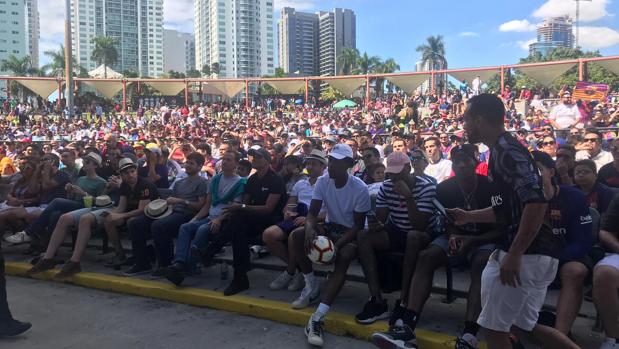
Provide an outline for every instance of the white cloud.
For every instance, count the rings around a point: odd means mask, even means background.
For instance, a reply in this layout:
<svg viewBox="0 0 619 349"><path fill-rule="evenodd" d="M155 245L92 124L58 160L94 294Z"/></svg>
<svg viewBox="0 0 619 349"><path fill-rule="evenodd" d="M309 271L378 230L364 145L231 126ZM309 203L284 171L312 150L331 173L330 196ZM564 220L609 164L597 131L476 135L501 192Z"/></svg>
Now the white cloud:
<svg viewBox="0 0 619 349"><path fill-rule="evenodd" d="M39 58L41 66L49 63L49 59L43 53L44 51L51 50L57 50L60 44L64 43L64 23L65 15L64 6L59 6L57 1L39 1L40 29Z"/></svg>
<svg viewBox="0 0 619 349"><path fill-rule="evenodd" d="M573 0L549 0L536 10L533 14L533 16L538 18L553 17L568 15L572 18L575 18L576 8L576 2ZM591 22L609 15L606 8L610 1L611 0L594 0L590 2L584 1L580 1L580 22Z"/></svg>
<svg viewBox="0 0 619 349"><path fill-rule="evenodd" d="M193 33L193 20L194 22L193 0L164 0L164 27L167 29L173 29L185 32Z"/></svg>
<svg viewBox="0 0 619 349"><path fill-rule="evenodd" d="M536 25L529 22L529 21L525 19L523 20L514 20L504 23L499 26L499 30L502 32L524 32L533 31L536 29Z"/></svg>
<svg viewBox="0 0 619 349"><path fill-rule="evenodd" d="M465 37L477 37L481 36L479 34L475 32L468 31L466 32L462 32L458 34L458 36Z"/></svg>
<svg viewBox="0 0 619 349"><path fill-rule="evenodd" d="M526 51L529 51L529 45L537 41L535 38L524 41L516 41L516 44L522 49Z"/></svg>
<svg viewBox="0 0 619 349"><path fill-rule="evenodd" d="M580 27L579 44L583 49L594 50L610 47L617 45L619 45L619 32L613 29L606 27L602 27L584 26Z"/></svg>

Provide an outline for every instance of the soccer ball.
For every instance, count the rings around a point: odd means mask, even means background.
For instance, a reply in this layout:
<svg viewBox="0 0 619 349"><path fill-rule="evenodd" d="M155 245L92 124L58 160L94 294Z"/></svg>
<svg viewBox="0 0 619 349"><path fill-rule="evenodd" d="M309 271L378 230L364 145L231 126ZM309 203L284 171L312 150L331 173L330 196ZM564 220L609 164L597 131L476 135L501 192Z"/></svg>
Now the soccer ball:
<svg viewBox="0 0 619 349"><path fill-rule="evenodd" d="M322 264L329 264L334 260L335 256L335 247L332 241L328 238L324 236L319 236L313 241L308 257L313 263Z"/></svg>

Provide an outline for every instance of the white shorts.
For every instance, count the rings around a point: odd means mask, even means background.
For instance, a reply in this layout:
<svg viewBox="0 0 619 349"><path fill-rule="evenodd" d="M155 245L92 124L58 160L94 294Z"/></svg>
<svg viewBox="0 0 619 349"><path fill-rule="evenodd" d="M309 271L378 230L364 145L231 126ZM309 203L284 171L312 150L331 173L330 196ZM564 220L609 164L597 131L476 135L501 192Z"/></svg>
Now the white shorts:
<svg viewBox="0 0 619 349"><path fill-rule="evenodd" d="M540 310L543 305L548 287L555 277L558 267L558 260L549 256L541 255L523 255L520 273L520 279L522 284L517 287L502 284L500 280L500 271L501 263L507 252L500 250L494 250L482 274L481 287L481 295L482 311L476 323L485 328L500 332L510 332L511 327L515 326L526 331L531 331L537 322Z"/></svg>
<svg viewBox="0 0 619 349"><path fill-rule="evenodd" d="M619 270L619 254L614 253L612 254L608 254L601 260L596 264L596 268L598 266L609 266L613 267L618 270Z"/></svg>

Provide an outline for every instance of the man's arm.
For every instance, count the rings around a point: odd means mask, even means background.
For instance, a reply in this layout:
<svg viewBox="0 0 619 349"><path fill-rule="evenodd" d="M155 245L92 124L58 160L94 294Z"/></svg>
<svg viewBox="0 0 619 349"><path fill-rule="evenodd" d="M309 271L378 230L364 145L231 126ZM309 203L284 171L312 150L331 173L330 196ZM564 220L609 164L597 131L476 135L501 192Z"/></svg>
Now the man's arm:
<svg viewBox="0 0 619 349"><path fill-rule="evenodd" d="M269 215L273 213L281 197L281 194L269 194L265 203L265 205L247 205L245 209L249 211L265 215Z"/></svg>
<svg viewBox="0 0 619 349"><path fill-rule="evenodd" d="M212 200L212 195L210 192L207 196L205 201L202 207L198 213L193 217L191 221L195 221L199 220L208 216Z"/></svg>
<svg viewBox="0 0 619 349"><path fill-rule="evenodd" d="M612 232L605 230L600 230L599 235L600 242L602 246L603 247L604 247L606 251L613 253L619 253L619 240L614 232Z"/></svg>

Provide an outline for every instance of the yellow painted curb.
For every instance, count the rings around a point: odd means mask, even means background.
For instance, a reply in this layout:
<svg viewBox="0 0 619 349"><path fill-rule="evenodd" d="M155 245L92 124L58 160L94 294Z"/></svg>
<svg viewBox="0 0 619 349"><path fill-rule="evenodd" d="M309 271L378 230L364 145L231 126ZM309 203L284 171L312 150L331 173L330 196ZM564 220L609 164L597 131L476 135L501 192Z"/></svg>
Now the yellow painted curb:
<svg viewBox="0 0 619 349"><path fill-rule="evenodd" d="M300 326L305 326L312 313L312 309L297 310L291 309L289 304L284 302L260 299L241 295L225 296L220 292L205 289L193 288L180 288L167 283L95 273L81 272L65 282L90 288L164 300L196 306L210 308L232 312L282 323ZM334 312L330 312L325 322L325 330L336 335L347 335L368 341L374 332L387 330L386 322L381 322L370 325L358 325L351 315ZM441 349L454 347L454 337L417 328L416 332L420 349ZM25 273L32 266L26 263L6 262L6 275L29 277ZM53 277L58 270L51 270L34 276L32 278L51 281L57 281Z"/></svg>

